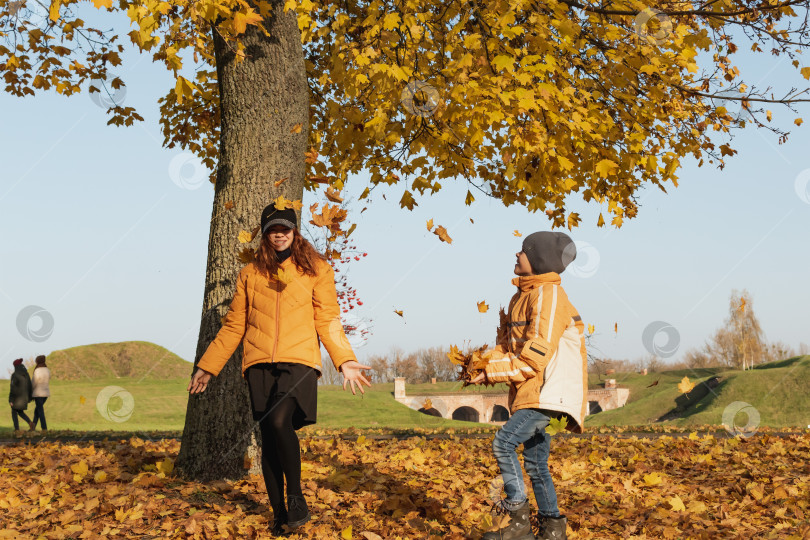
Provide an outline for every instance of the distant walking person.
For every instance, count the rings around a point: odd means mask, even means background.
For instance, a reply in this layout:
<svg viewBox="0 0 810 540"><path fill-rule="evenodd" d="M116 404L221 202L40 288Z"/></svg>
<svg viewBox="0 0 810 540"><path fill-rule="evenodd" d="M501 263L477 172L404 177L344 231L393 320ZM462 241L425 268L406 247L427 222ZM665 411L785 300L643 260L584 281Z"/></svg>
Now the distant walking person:
<svg viewBox="0 0 810 540"><path fill-rule="evenodd" d="M247 381L254 420L260 423L262 452L261 464L266 488L274 516L272 534L279 535L305 524L311 517L301 486L301 461L299 440L295 430L316 422L317 380L321 375L320 343L324 345L334 365L344 376L343 388L350 382L353 395L357 386L363 394L362 384L371 385L362 372L371 368L357 362L342 326L333 270L326 260L298 231L296 212L291 209L278 210L272 203L261 214L261 244L255 260L239 271L235 292L223 325L199 361L188 387L190 394L203 392L212 376L217 376L242 342L242 374ZM285 478L287 505L284 498Z"/></svg>
<svg viewBox="0 0 810 540"><path fill-rule="evenodd" d="M32 382L33 384L33 399L35 403L35 410L31 430L34 431L39 420L42 431L47 431L47 425L44 412L44 404L50 395L49 389L50 373L49 369L46 365L46 358L43 354L36 357L36 365L33 372Z"/></svg>
<svg viewBox="0 0 810 540"><path fill-rule="evenodd" d="M19 427L18 416L28 423L29 429L33 429L33 424L29 418L24 412L27 408L28 404L32 399L32 384L31 379L27 370L23 364L23 359L20 358L13 361L14 370L10 380L9 402L11 410L13 425L15 432L20 432Z"/></svg>

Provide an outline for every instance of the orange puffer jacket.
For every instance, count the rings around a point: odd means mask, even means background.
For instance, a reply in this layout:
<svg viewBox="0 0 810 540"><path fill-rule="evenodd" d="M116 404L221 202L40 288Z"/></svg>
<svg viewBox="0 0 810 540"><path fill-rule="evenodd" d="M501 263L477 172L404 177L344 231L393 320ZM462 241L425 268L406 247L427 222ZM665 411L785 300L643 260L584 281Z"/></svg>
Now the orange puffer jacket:
<svg viewBox="0 0 810 540"><path fill-rule="evenodd" d="M485 368L487 379L491 382L510 382L509 405L512 412L525 408L537 408L563 413L569 417L568 430L582 433L587 409L587 355L584 340L584 324L562 288L559 273L550 273L517 277L511 281L519 289L509 303L508 327L503 340L491 352L491 358Z"/></svg>
<svg viewBox="0 0 810 540"><path fill-rule="evenodd" d="M242 374L250 366L259 363L287 362L304 364L320 371L321 365L320 343L323 343L336 368L347 361L356 360L341 323L333 270L328 263L319 260L316 277L308 276L299 271L289 257L279 266L293 278L287 285L274 278L269 280L259 272L254 263L247 264L239 273L236 290L223 326L198 363L198 367L215 375L219 373L241 342L243 343Z"/></svg>

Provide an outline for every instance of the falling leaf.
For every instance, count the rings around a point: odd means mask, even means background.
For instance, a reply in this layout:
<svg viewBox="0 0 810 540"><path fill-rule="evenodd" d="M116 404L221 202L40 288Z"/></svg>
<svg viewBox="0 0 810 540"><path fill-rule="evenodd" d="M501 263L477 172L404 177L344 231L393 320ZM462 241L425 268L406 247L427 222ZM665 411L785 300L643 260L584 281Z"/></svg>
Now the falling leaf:
<svg viewBox="0 0 810 540"><path fill-rule="evenodd" d="M329 183L329 181L328 177L322 176L309 176L309 181L317 183Z"/></svg>
<svg viewBox="0 0 810 540"><path fill-rule="evenodd" d="M440 240L445 242L452 245L452 239L447 232L447 230L442 226L437 226L436 230L432 232L438 236Z"/></svg>
<svg viewBox="0 0 810 540"><path fill-rule="evenodd" d="M400 316L400 317L404 317L404 315L403 311L399 310L394 310L394 313Z"/></svg>
<svg viewBox="0 0 810 540"><path fill-rule="evenodd" d="M290 131L292 133L301 133L303 124L301 123L297 123L299 124L294 125Z"/></svg>
<svg viewBox="0 0 810 540"><path fill-rule="evenodd" d="M319 205L315 204L310 207L312 215L311 223L316 226L327 227L331 229L338 227L340 222L344 221L347 215L347 211L336 205L332 205L324 204L320 213L316 213L315 211Z"/></svg>
<svg viewBox="0 0 810 540"><path fill-rule="evenodd" d="M522 237L522 235L518 230L514 230L513 235L513 236L518 237Z"/></svg>
<svg viewBox="0 0 810 540"><path fill-rule="evenodd" d="M433 227L433 220L432 218L428 220L427 219L426 226L428 231L432 231L431 230Z"/></svg>
<svg viewBox="0 0 810 540"><path fill-rule="evenodd" d="M283 183L288 180L288 177L284 177L286 178L283 178L274 182L274 187L278 187Z"/></svg>
<svg viewBox="0 0 810 540"><path fill-rule="evenodd" d="M244 247L238 254L238 259L244 264L248 264L254 261L256 254L254 250L248 247Z"/></svg>
<svg viewBox="0 0 810 540"><path fill-rule="evenodd" d="M469 219L472 225L473 223L474 225L474 220L471 218L469 218Z"/></svg>
<svg viewBox="0 0 810 540"><path fill-rule="evenodd" d="M489 307L485 302L486 301L481 301L477 303L478 311L481 313L485 313L488 311Z"/></svg>
<svg viewBox="0 0 810 540"><path fill-rule="evenodd" d="M658 385L660 380L661 379L659 379L647 386L647 388L650 388Z"/></svg>
<svg viewBox="0 0 810 540"><path fill-rule="evenodd" d="M739 309L740 314L741 313L744 313L746 308L746 300L745 298L741 298Z"/></svg>
<svg viewBox="0 0 810 540"><path fill-rule="evenodd" d="M326 198L332 202L338 203L342 203L344 199L340 196L338 191L334 190L332 187L328 187L325 193Z"/></svg>
<svg viewBox="0 0 810 540"><path fill-rule="evenodd" d="M426 410L433 408L432 402L429 398L425 398L425 399L422 405L422 408Z"/></svg>
<svg viewBox="0 0 810 540"><path fill-rule="evenodd" d="M82 404L82 405L86 403L86 399L85 396L81 395L79 397L80 404Z"/></svg>
<svg viewBox="0 0 810 540"><path fill-rule="evenodd" d="M559 418L551 418L548 425L546 426L545 431L548 434L552 436L565 431L568 422L567 417L563 416Z"/></svg>
<svg viewBox="0 0 810 540"><path fill-rule="evenodd" d="M614 325L614 331L617 335L618 331L618 325L617 321Z"/></svg>
<svg viewBox="0 0 810 540"><path fill-rule="evenodd" d="M250 232L243 230L241 230L238 235L238 241L241 243L249 243L253 240L254 236Z"/></svg>
<svg viewBox="0 0 810 540"><path fill-rule="evenodd" d="M595 331L595 326L592 324L588 324L588 332L589 334L593 334Z"/></svg>
<svg viewBox="0 0 810 540"><path fill-rule="evenodd" d="M692 391L696 383L690 381L686 375L678 385L678 389L681 393L686 394Z"/></svg>
<svg viewBox="0 0 810 540"><path fill-rule="evenodd" d="M295 210L299 210L303 207L301 201L297 200L290 200L281 195L273 200L274 205L277 210L283 210L291 208Z"/></svg>
<svg viewBox="0 0 810 540"><path fill-rule="evenodd" d="M292 272L280 267L279 267L275 275L276 280L285 285L286 285L293 281L293 276Z"/></svg>
<svg viewBox="0 0 810 540"><path fill-rule="evenodd" d="M234 206L235 206L233 201L227 201L224 206L225 208L225 210L230 210L234 208Z"/></svg>

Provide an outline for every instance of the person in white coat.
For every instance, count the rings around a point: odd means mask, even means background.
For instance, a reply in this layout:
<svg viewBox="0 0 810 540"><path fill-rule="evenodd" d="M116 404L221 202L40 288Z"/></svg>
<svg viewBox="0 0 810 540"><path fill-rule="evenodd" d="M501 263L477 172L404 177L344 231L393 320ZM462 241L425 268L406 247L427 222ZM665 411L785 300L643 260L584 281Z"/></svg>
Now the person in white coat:
<svg viewBox="0 0 810 540"><path fill-rule="evenodd" d="M33 388L32 394L35 404L35 410L31 430L35 430L38 420L40 423L42 431L47 431L47 425L44 412L44 404L50 395L49 387L50 375L49 369L46 365L46 358L43 354L36 357L36 365L34 369L32 378Z"/></svg>

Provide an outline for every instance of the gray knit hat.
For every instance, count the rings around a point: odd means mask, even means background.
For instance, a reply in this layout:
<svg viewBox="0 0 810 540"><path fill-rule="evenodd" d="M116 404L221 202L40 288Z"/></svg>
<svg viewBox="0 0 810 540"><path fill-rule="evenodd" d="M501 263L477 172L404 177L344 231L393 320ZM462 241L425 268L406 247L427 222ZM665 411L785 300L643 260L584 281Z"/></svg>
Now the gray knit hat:
<svg viewBox="0 0 810 540"><path fill-rule="evenodd" d="M562 273L565 269L576 257L576 247L572 239L566 234L562 232L540 231L529 235L523 240L522 250L526 255L534 273L539 274L551 272Z"/></svg>

